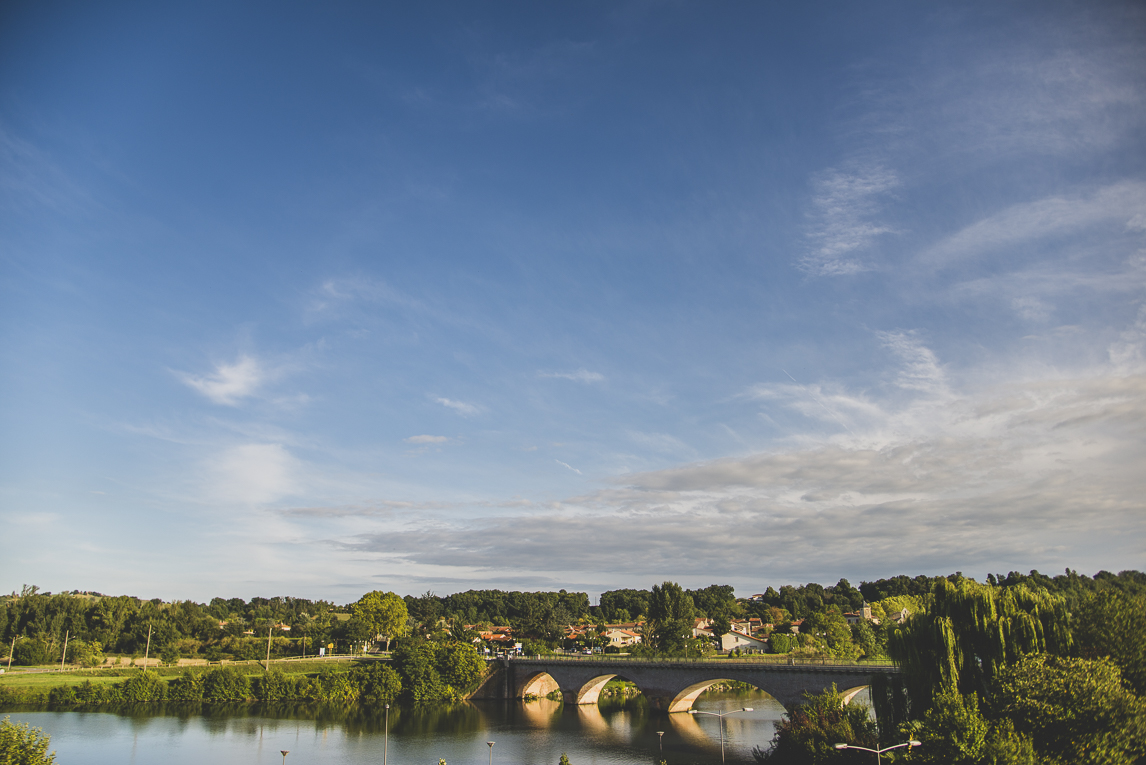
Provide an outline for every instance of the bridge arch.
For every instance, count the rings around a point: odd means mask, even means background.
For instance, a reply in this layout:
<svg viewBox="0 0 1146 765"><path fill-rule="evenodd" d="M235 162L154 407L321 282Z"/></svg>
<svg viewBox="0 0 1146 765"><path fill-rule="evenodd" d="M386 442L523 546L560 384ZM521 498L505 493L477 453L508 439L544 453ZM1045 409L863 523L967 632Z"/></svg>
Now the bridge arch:
<svg viewBox="0 0 1146 765"><path fill-rule="evenodd" d="M527 675L519 680L514 692L515 698L522 698L528 696L544 697L556 690L561 690L557 681L547 671L539 671Z"/></svg>
<svg viewBox="0 0 1146 765"><path fill-rule="evenodd" d="M596 705L599 701L600 693L608 682L618 676L615 674L603 674L589 680L578 688L571 689L573 697L573 703L580 705Z"/></svg>
<svg viewBox="0 0 1146 765"><path fill-rule="evenodd" d="M717 683L728 682L737 682L732 679L718 677L694 683L687 686L679 691L668 704L667 711L671 713L678 712L686 712L691 709L697 698L709 688ZM779 703L783 703L764 688L752 683L747 683L760 691L767 694Z"/></svg>
<svg viewBox="0 0 1146 765"><path fill-rule="evenodd" d="M846 705L852 701L859 693L870 688L870 685L861 685L845 690L839 691L842 698L842 703Z"/></svg>

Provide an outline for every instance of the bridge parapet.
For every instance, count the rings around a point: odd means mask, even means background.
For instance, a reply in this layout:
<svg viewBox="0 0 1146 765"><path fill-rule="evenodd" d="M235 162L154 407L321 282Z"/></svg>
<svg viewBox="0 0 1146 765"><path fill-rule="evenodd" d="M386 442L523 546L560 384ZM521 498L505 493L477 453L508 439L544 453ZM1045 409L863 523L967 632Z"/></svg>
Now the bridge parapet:
<svg viewBox="0 0 1146 765"><path fill-rule="evenodd" d="M519 698L530 693L542 695L559 687L567 703L580 704L596 704L603 686L612 678L619 677L633 682L657 709L672 712L687 711L706 688L720 681L738 681L753 685L768 693L787 708L801 701L805 692L819 692L835 684L849 701L862 689L869 686L874 675L899 674L898 666L848 663L801 663L781 664L773 662L726 660L584 659L568 657L536 657L498 661L506 676L501 686L504 690L503 698Z"/></svg>

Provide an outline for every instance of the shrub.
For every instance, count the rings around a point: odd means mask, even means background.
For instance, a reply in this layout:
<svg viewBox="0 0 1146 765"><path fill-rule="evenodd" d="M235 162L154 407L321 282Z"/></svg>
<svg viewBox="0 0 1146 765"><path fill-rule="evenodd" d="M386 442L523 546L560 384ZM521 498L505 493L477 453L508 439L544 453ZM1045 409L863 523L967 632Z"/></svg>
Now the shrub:
<svg viewBox="0 0 1146 765"><path fill-rule="evenodd" d="M127 702L137 702L160 701L164 700L168 686L153 672L144 671L129 678L119 685L121 700Z"/></svg>
<svg viewBox="0 0 1146 765"><path fill-rule="evenodd" d="M254 679L254 694L257 699L264 701L273 701L296 698L296 682L287 676L279 669L274 669L262 676Z"/></svg>
<svg viewBox="0 0 1146 765"><path fill-rule="evenodd" d="M359 697L366 700L379 701L389 701L395 699L401 694L402 688L401 678L393 668L381 662L373 662L370 666L358 668L352 671L352 679L359 688Z"/></svg>
<svg viewBox="0 0 1146 765"><path fill-rule="evenodd" d="M251 697L250 679L233 667L216 667L203 674L203 700L215 702L224 701L243 701Z"/></svg>
<svg viewBox="0 0 1146 765"><path fill-rule="evenodd" d="M46 752L50 742L50 737L43 734L39 728L33 729L26 724L13 724L8 716L0 722L0 762L13 765L52 765L55 761L55 753Z"/></svg>
<svg viewBox="0 0 1146 765"><path fill-rule="evenodd" d="M48 646L43 642L37 639L25 639L16 642L13 652L13 659L14 663L25 666L32 666L50 663L51 658Z"/></svg>
<svg viewBox="0 0 1146 765"><path fill-rule="evenodd" d="M169 700L186 701L202 701L204 692L204 678L202 673L197 673L187 670L182 676L171 681L168 688L168 696Z"/></svg>

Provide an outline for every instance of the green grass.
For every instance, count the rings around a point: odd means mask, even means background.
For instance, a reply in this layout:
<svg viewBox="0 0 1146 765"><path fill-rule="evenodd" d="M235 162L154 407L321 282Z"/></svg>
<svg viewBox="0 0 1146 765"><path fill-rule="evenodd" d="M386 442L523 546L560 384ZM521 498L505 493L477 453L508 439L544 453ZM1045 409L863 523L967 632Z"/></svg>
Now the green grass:
<svg viewBox="0 0 1146 765"><path fill-rule="evenodd" d="M117 666L109 668L80 669L68 672L36 673L26 671L18 672L14 667L12 672L0 676L0 687L48 688L60 685L78 685L87 680L97 683L107 683L116 682L139 672L141 668ZM279 662L272 660L270 668L280 670L288 675L315 675L327 667L344 670L357 663L354 659L336 660L306 660ZM211 668L205 665L194 665L187 667L164 666L147 670L166 680L180 676L186 671L204 672ZM262 675L264 671L262 663L252 663L228 664L246 675Z"/></svg>

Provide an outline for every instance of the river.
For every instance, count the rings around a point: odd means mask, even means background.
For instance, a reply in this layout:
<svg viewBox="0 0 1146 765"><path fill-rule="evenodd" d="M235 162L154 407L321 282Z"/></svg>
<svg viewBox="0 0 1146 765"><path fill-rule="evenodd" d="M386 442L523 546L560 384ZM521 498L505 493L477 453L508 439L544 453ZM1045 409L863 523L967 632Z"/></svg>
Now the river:
<svg viewBox="0 0 1146 765"><path fill-rule="evenodd" d="M99 711L35 711L15 709L1 713L49 733L58 765L277 765L284 762L280 750L289 750L285 765L382 763L386 740L383 710L359 706L253 705L190 707L167 704ZM650 710L643 698L604 698L598 706L578 707L544 699L527 702L482 701L430 707L393 706L390 712L387 760L394 765L436 765L441 758L451 765L487 765L490 754L486 741L494 741L492 762L507 765L556 765L565 752L573 765L607 765L666 761L671 765L721 762L719 719L708 715L664 714ZM699 698L694 708L714 712L753 708L724 718L727 763L752 763L752 746L767 746L784 708L759 691L709 692Z"/></svg>

